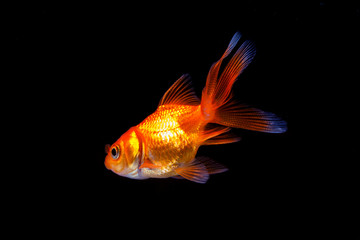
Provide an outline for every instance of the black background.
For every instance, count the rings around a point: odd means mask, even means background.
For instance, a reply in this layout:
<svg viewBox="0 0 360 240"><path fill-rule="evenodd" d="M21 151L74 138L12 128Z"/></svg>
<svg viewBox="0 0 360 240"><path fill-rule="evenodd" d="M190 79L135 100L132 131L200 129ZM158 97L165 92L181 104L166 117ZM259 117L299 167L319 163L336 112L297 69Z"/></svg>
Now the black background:
<svg viewBox="0 0 360 240"><path fill-rule="evenodd" d="M292 95L296 89L296 82L301 82L301 70L295 57L304 51L301 39L304 39L300 17L295 14L302 9L292 8L293 13L277 11L267 12L266 8L255 9L249 4L236 11L228 9L229 13L216 16L217 12L201 17L201 8L195 14L200 14L198 18L189 15L187 11L171 12L158 16L150 14L146 16L140 15L120 17L112 13L108 15L104 13L102 20L99 24L103 34L98 46L100 62L95 71L101 79L92 81L96 103L103 109L94 111L95 118L100 118L101 127L96 129L99 157L98 161L103 163L103 146L108 143L112 143L130 127L139 123L156 109L158 101L171 84L183 74L188 72L192 77L195 89L200 97L210 65L222 55L234 33L239 30L247 38L255 42L258 52L256 59L240 78L235 87L235 94L240 100L267 111L274 112L289 122L289 132L280 135L259 133L238 130L234 131L244 139L239 143L220 146L206 146L199 149L198 156L208 156L226 165L230 170L224 174L212 176L206 185L202 185L174 179L154 179L139 181L119 177L102 167L104 176L104 184L107 188L106 194L110 199L127 195L158 199L171 205L172 200L178 205L189 200L195 204L216 205L229 211L244 211L241 205L246 204L271 212L276 208L288 208L298 201L302 181L306 181L306 176L298 173L304 159L297 158L293 138L296 132L297 121L292 119L292 112L297 109ZM103 117L95 116L100 113Z"/></svg>
<svg viewBox="0 0 360 240"><path fill-rule="evenodd" d="M133 217L136 225L147 225L157 220L159 229L164 224L185 218L190 227L201 223L210 227L214 226L214 234L223 234L223 230L216 230L215 226L221 222L225 225L237 224L230 233L237 231L279 233L283 228L295 233L300 232L298 224L308 220L307 214L322 183L313 182L320 155L310 150L318 148L320 138L314 137L310 124L320 132L311 108L326 107L326 98L320 98L320 102L309 102L310 95L318 86L322 90L316 94L326 94L328 83L325 77L333 74L325 70L340 68L330 59L336 54L327 47L329 41L335 42L341 38L348 39L349 45L357 42L359 6L355 4L338 4L322 1L310 4L251 1L242 1L234 5L214 5L152 4L113 5L53 6L16 6L8 20L11 27L10 41L14 44L9 62L12 66L12 79L16 87L22 79L32 79L21 83L26 100L23 104L29 120L26 125L38 134L38 129L45 129L45 143L53 147L44 149L62 161L56 161L56 168L60 168L62 177L68 171L76 176L75 190L90 189L92 202L91 209L98 209L105 221L112 216L119 221ZM190 73L195 90L200 98L210 66L222 55L236 30L255 43L257 50L256 57L234 86L234 94L240 101L276 114L288 122L288 131L283 134L260 133L238 129L232 130L243 139L237 143L215 146L204 146L199 149L197 156L207 156L227 166L230 171L212 176L206 184L197 184L186 180L166 179L133 180L118 176L106 169L103 163L105 157L104 146L117 140L127 129L139 123L156 109L158 102L166 90L183 74ZM173 229L182 229L187 227L176 225ZM348 69L352 68L356 63L349 63Z"/></svg>

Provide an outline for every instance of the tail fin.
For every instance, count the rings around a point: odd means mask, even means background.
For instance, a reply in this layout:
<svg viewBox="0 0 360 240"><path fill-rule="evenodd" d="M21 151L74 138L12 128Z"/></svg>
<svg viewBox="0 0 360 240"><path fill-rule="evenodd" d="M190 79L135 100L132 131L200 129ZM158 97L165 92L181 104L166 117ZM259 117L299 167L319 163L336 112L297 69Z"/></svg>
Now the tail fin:
<svg viewBox="0 0 360 240"><path fill-rule="evenodd" d="M243 105L236 105L231 98L231 90L233 85L241 73L250 63L254 57L256 52L254 44L249 41L243 42L231 59L219 77L219 72L222 61L230 54L237 44L241 37L240 33L236 33L233 37L222 57L216 62L211 67L207 78L206 85L202 92L201 107L202 113L205 120L211 122L231 127L273 133L281 133L287 131L286 122L277 117L275 114L269 113Z"/></svg>

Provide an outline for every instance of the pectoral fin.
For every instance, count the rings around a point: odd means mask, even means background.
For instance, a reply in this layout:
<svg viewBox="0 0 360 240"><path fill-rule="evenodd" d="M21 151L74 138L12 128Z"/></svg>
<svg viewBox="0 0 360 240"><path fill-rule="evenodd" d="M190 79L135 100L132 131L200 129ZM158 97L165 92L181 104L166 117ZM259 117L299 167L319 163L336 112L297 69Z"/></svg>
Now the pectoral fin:
<svg viewBox="0 0 360 240"><path fill-rule="evenodd" d="M162 166L158 166L154 164L149 160L151 159L145 158L143 163L140 165L139 169L144 168L148 168L152 169L156 168L160 168Z"/></svg>
<svg viewBox="0 0 360 240"><path fill-rule="evenodd" d="M204 184L209 178L209 174L221 173L227 170L227 168L220 164L215 162L208 158L202 157L196 159L190 163L185 164L176 169L175 172L182 177L191 181Z"/></svg>

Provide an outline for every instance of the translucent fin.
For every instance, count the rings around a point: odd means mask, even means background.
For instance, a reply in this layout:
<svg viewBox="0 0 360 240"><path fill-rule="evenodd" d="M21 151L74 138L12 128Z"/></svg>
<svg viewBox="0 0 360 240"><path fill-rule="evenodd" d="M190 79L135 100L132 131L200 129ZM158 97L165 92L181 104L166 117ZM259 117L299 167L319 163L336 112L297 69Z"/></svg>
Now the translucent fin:
<svg viewBox="0 0 360 240"><path fill-rule="evenodd" d="M238 32L236 32L230 42L227 48L222 56L218 61L213 64L209 71L209 73L207 77L205 92L205 94L209 96L212 95L216 87L217 83L219 70L222 62L224 58L225 58L230 54L233 49L237 44L241 37L241 34Z"/></svg>
<svg viewBox="0 0 360 240"><path fill-rule="evenodd" d="M231 98L231 90L233 85L241 73L250 63L254 57L256 52L254 44L249 41L244 41L234 54L219 77L219 70L222 63L223 59L229 55L238 43L241 35L237 32L232 39L228 47L222 57L217 62L213 64L209 72L205 88L203 89L201 103L201 109L204 120L211 123L215 123L229 127L240 128L264 132L275 133L284 133L287 129L286 122L277 117L275 114L269 113L243 105L236 106ZM208 144L219 144L237 140L234 138L222 138L214 136L218 139L210 139L209 137Z"/></svg>
<svg viewBox="0 0 360 240"><path fill-rule="evenodd" d="M227 144L237 142L241 140L241 138L230 133L225 133L207 140L201 145L212 145Z"/></svg>
<svg viewBox="0 0 360 240"><path fill-rule="evenodd" d="M227 171L228 169L221 164L218 163L208 158L204 157L200 157L189 163L184 165L180 167L175 170L177 174L186 179L199 183L206 183L209 178L209 174L213 174L220 173Z"/></svg>
<svg viewBox="0 0 360 240"><path fill-rule="evenodd" d="M216 123L230 127L239 128L263 132L274 133L281 133L286 132L287 128L286 122L272 113L267 112L254 108L249 107L246 105L239 105L234 103L232 104L230 103L218 109L214 121Z"/></svg>
<svg viewBox="0 0 360 240"><path fill-rule="evenodd" d="M193 181L199 183L206 183L206 182L209 178L209 174L205 165L195 159L193 162L186 164L176 169L175 172L182 177L191 181Z"/></svg>
<svg viewBox="0 0 360 240"><path fill-rule="evenodd" d="M216 174L224 172L228 170L228 168L221 164L215 161L210 158L206 157L199 157L195 160L203 164L206 168L209 174Z"/></svg>
<svg viewBox="0 0 360 240"><path fill-rule="evenodd" d="M220 126L216 126L218 127L213 127L209 129L204 130L199 136L199 142L204 142L209 139L215 137L219 135L227 132L231 130L230 129L229 127Z"/></svg>
<svg viewBox="0 0 360 240"><path fill-rule="evenodd" d="M224 70L220 77L214 97L216 102L217 107L221 106L229 100L231 89L238 77L241 73L250 63L255 56L256 50L254 44L249 41L245 41L239 48L234 55Z"/></svg>
<svg viewBox="0 0 360 240"><path fill-rule="evenodd" d="M241 73L248 65L251 61L255 55L256 51L254 45L249 41L245 41L239 48L235 53L225 68L220 77L218 76L220 67L222 62L224 58L228 56L237 44L241 36L239 33L236 33L232 39L228 47L223 55L217 62L213 64L210 70L207 78L206 85L202 93L201 106L202 111L204 119L208 121L212 120L217 109L227 103L230 99L231 88Z"/></svg>
<svg viewBox="0 0 360 240"><path fill-rule="evenodd" d="M197 105L201 104L199 99L196 95L192 87L191 88L190 76L186 74L180 77L167 91L162 98L159 103L159 106L164 105L174 104L175 105Z"/></svg>
<svg viewBox="0 0 360 240"><path fill-rule="evenodd" d="M222 126L218 126L203 131L200 135L199 138L199 142L203 145L211 145L224 144L236 142L240 140L240 138L235 136L227 132L231 130L231 128Z"/></svg>

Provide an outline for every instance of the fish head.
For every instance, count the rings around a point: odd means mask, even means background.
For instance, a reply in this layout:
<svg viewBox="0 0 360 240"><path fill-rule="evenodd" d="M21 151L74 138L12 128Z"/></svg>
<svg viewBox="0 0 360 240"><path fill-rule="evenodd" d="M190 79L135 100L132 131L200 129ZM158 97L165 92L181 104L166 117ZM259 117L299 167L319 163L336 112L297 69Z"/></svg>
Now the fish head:
<svg viewBox="0 0 360 240"><path fill-rule="evenodd" d="M142 179L139 168L143 155L143 142L141 137L134 128L130 128L127 132L122 135L114 144L105 146L105 151L107 155L105 159L105 164L106 168L121 176L138 179Z"/></svg>

